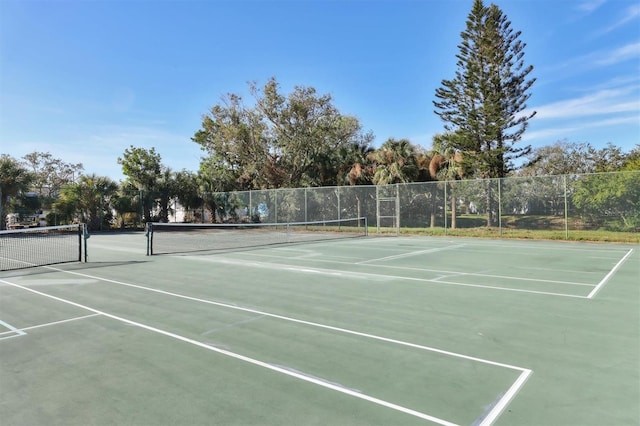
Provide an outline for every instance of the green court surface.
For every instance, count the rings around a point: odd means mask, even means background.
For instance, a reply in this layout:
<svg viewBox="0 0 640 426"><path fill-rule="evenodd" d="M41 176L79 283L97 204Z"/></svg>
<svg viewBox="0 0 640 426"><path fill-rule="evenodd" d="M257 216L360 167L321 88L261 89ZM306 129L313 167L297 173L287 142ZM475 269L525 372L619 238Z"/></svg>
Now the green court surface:
<svg viewBox="0 0 640 426"><path fill-rule="evenodd" d="M88 240L89 262L0 272L0 424L7 425L627 425L640 425L640 253L637 245L413 237L367 237L303 244L279 245L243 250L147 256L144 234L95 234Z"/></svg>

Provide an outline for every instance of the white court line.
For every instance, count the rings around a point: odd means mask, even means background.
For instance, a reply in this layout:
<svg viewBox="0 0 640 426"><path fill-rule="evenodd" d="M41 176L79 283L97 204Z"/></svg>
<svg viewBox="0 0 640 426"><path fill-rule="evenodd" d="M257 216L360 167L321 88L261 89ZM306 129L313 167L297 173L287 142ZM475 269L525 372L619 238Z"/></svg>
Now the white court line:
<svg viewBox="0 0 640 426"><path fill-rule="evenodd" d="M57 321L27 327L20 329L23 331L30 330L43 327L65 323L82 319L93 317L99 315L97 314L91 314L83 316L68 319ZM11 331L7 332L0 333L0 336L11 333ZM25 334L27 333L22 333Z"/></svg>
<svg viewBox="0 0 640 426"><path fill-rule="evenodd" d="M0 340L9 338L22 336L27 334L21 329L19 329L1 320L0 319L0 324L11 331L0 333L0 336L6 334L10 334L12 335L8 336L0 338Z"/></svg>
<svg viewBox="0 0 640 426"><path fill-rule="evenodd" d="M634 249L630 249L626 254L609 272L591 292L587 297L588 299L592 299L600 290L604 285L613 275L617 270L632 253Z"/></svg>
<svg viewBox="0 0 640 426"><path fill-rule="evenodd" d="M495 278L506 279L514 281L521 281L540 282L554 284L560 284L593 287L593 284L578 282L555 280L550 280L533 278L509 276L481 273L455 271L399 266L384 264L367 265L377 268L408 270L423 272L430 272L451 275L463 275L490 278ZM344 265L354 265L354 263L327 259L307 258L303 260L308 260L314 262L339 264ZM245 253L249 257L264 257L289 260L291 257L280 256L254 253ZM277 263L277 265L284 266L297 266L283 263ZM544 270L553 271L550 268ZM351 272L344 271L346 274ZM363 262L359 262L355 264L360 264ZM377 275L383 277L386 275ZM356 274L359 272L352 272Z"/></svg>
<svg viewBox="0 0 640 426"><path fill-rule="evenodd" d="M480 285L440 280L425 280L425 281L442 284L449 285L471 287L487 289L506 291L526 293L531 294L548 295L552 296L574 298L583 299L588 298L585 296L570 294L541 291L521 289L515 288L484 285ZM420 279L405 278L408 280L418 280Z"/></svg>
<svg viewBox="0 0 640 426"><path fill-rule="evenodd" d="M0 279L0 282L49 298L81 308L109 318L184 342L236 359L255 365L323 387L386 407L407 414L445 426L459 426L454 423L402 406L383 400L310 376L293 371L217 347L164 330L118 316L65 299L42 292Z"/></svg>
<svg viewBox="0 0 640 426"><path fill-rule="evenodd" d="M452 244L464 242L469 250L480 249L478 250L491 249L509 249L514 248L529 251L540 252L540 250L550 250L584 252L612 253L622 250L621 244L612 248L596 243L572 241L545 242L541 240L524 240L519 244L514 244L513 240L509 241L505 240L493 240L474 238L454 237L378 237L371 235L367 239L349 240L336 240L331 244L350 245L356 245L360 246L364 243L381 243L378 248L388 248L389 246L384 242L389 238L393 239L393 241L415 243L412 247L419 248L425 247L425 244L418 244L420 238L424 238L433 241ZM513 253L513 251L505 251L505 253Z"/></svg>
<svg viewBox="0 0 640 426"><path fill-rule="evenodd" d="M100 277L81 273L74 271L68 271L52 267L47 268L65 273L82 276L120 285L152 292L164 295L197 302L260 315L291 322L363 337L432 352L486 364L510 369L518 371L524 371L524 368L448 351L384 337L333 326L308 321L235 305L195 297L167 291ZM17 284L6 282L11 285L18 286ZM5 281L0 279L0 283Z"/></svg>
<svg viewBox="0 0 640 426"><path fill-rule="evenodd" d="M495 290L516 292L574 298L585 299L586 296L571 294L560 293L514 288L455 282L451 281L443 281L439 279L431 279L401 276L375 274L363 272L353 272L341 270L305 267L294 265L278 263L267 263L256 261L249 262L241 260L229 258L202 258L191 256L181 256L181 259L185 259L206 262L241 265L244 267L250 266L271 269L283 269L295 272L325 274L325 275L362 278L372 280L399 280L432 283L443 285L451 285ZM436 270L430 270L432 273ZM467 275L473 275L468 272Z"/></svg>
<svg viewBox="0 0 640 426"><path fill-rule="evenodd" d="M407 257L417 256L417 255L455 249L465 246L465 244L459 244L457 245L434 248L398 254L375 259L369 259L355 263L358 264L367 264L371 262L392 260Z"/></svg>
<svg viewBox="0 0 640 426"><path fill-rule="evenodd" d="M519 391L532 373L532 370L524 370L517 379L507 392L498 402L484 418L478 426L488 426L492 424L499 416L503 412L506 407Z"/></svg>
<svg viewBox="0 0 640 426"><path fill-rule="evenodd" d="M46 268L65 273L87 277L103 281L184 299L241 311L248 312L292 322L372 339L385 342L441 354L485 364L515 370L521 372L519 377L509 390L492 409L487 416L495 419L515 396L525 382L527 377L532 374L532 370L516 366L448 351L398 340L356 331L298 319L229 304L207 300L161 290L99 277L72 271L68 271L53 267ZM211 349L218 351L224 351L221 349ZM429 420L439 423L438 421L431 419ZM6 282L11 285L18 285ZM488 424L483 421L483 425ZM33 291L39 294L41 292ZM208 347L210 345L202 344Z"/></svg>

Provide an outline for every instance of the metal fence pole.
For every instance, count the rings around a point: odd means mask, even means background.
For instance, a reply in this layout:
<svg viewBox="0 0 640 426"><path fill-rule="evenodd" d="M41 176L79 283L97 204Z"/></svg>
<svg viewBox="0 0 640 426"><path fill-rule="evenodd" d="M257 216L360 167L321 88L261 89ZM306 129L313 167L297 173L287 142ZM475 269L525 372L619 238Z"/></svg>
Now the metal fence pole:
<svg viewBox="0 0 640 426"><path fill-rule="evenodd" d="M444 184L444 227L445 235L447 235L448 224L447 217L447 193L448 181L445 181Z"/></svg>
<svg viewBox="0 0 640 426"><path fill-rule="evenodd" d="M308 189L306 186L304 189L304 221L307 222L308 222Z"/></svg>
<svg viewBox="0 0 640 426"><path fill-rule="evenodd" d="M497 181L498 185L498 215L499 231L499 235L502 236L502 210L501 189L501 179L500 177Z"/></svg>
<svg viewBox="0 0 640 426"><path fill-rule="evenodd" d="M399 184L396 184L396 198L395 202L396 218L396 235L400 235L400 189Z"/></svg>
<svg viewBox="0 0 640 426"><path fill-rule="evenodd" d="M564 197L564 214L565 234L565 238L567 241L569 237L568 232L568 196L567 179L567 175L563 175Z"/></svg>
<svg viewBox="0 0 640 426"><path fill-rule="evenodd" d="M273 189L274 195L274 219L275 223L278 223L278 199L277 194L278 196L278 191L276 188L274 191Z"/></svg>
<svg viewBox="0 0 640 426"><path fill-rule="evenodd" d="M337 207L338 211L337 218L339 221L341 218L341 212L340 193L340 188L339 185L336 189L337 203Z"/></svg>

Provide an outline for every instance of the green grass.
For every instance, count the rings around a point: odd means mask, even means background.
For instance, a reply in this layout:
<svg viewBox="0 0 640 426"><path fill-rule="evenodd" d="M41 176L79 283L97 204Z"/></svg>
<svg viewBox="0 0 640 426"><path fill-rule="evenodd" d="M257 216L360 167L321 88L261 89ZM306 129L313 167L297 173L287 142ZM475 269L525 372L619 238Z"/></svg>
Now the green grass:
<svg viewBox="0 0 640 426"><path fill-rule="evenodd" d="M601 242L640 243L640 234L631 232L619 232L600 230L569 230L568 234L563 230L539 230L499 228L495 227L446 229L440 227L436 228L401 228L400 233L404 235L439 236L452 236L486 238L504 238L521 239L554 240L580 241ZM376 228L371 226L370 233L376 234ZM389 233L393 232L387 228L383 233Z"/></svg>
<svg viewBox="0 0 640 426"><path fill-rule="evenodd" d="M627 232L619 232L599 230L594 231L574 230L569 230L567 235L566 231L550 230L537 230L498 228L496 227L447 229L440 227L434 228L400 228L400 234L405 235L434 236L450 236L480 238L505 238L518 239L551 240L581 241L598 242L640 243L640 234ZM389 228L381 228L380 234L395 234L395 229ZM369 233L374 236L377 232L376 227L370 227Z"/></svg>
<svg viewBox="0 0 640 426"><path fill-rule="evenodd" d="M456 218L456 229L451 228L451 220L449 216L446 229L442 226L432 228L410 227L401 227L400 234L407 235L452 236L486 238L501 238L551 240L633 243L640 243L640 233L631 231L627 232L602 229L590 229L578 218L568 218L565 230L565 218L560 216L536 215L518 216L520 215L502 216L501 226L486 227L486 217L475 215L461 215ZM394 233L395 229L385 228L384 233ZM376 233L377 229L370 226L370 233Z"/></svg>

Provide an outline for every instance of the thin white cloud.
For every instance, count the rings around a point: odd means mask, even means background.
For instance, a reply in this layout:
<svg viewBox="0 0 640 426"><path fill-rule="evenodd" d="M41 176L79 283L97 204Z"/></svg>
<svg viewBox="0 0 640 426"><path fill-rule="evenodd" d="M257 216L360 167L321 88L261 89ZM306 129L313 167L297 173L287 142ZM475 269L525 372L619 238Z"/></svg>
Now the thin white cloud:
<svg viewBox="0 0 640 426"><path fill-rule="evenodd" d="M619 47L605 50L600 50L584 55L574 57L552 66L540 68L537 73L547 76L551 79L566 79L576 74L597 68L607 67L625 62L631 60L640 59L640 42L636 42Z"/></svg>
<svg viewBox="0 0 640 426"><path fill-rule="evenodd" d="M523 140L530 142L547 142L553 139L557 140L573 136L586 136L590 134L588 129L601 129L610 128L613 136L618 134L621 126L640 130L640 82L637 77L621 76L602 83L595 87L583 87L578 96L533 107L537 113L531 124L531 129L523 135Z"/></svg>
<svg viewBox="0 0 640 426"><path fill-rule="evenodd" d="M586 0L581 2L577 5L577 9L584 12L591 13L598 9L601 6L607 1L605 0Z"/></svg>
<svg viewBox="0 0 640 426"><path fill-rule="evenodd" d="M617 89L606 89L598 91L592 94L585 95L577 98L560 101L532 108L538 112L536 116L537 120L546 119L572 118L634 112L640 111L640 98L638 98L638 86L632 86L627 88Z"/></svg>
<svg viewBox="0 0 640 426"><path fill-rule="evenodd" d="M626 87L630 88L629 91L633 87L640 87L640 74L633 74L635 75L623 76L618 76L606 81L601 82L583 91L587 92L591 92L590 93L607 89L622 88Z"/></svg>
<svg viewBox="0 0 640 426"><path fill-rule="evenodd" d="M609 26L597 32L596 35L599 36L612 32L618 28L623 26L637 18L640 17L640 5L635 4L628 7L625 12L623 17L616 22Z"/></svg>
<svg viewBox="0 0 640 426"><path fill-rule="evenodd" d="M529 131L524 134L522 140L530 142L532 141L554 139L559 140L565 138L569 135L582 131L589 128L593 128L634 124L640 126L640 117L637 115L626 116L599 120L586 120L573 123L569 125L547 127L539 130Z"/></svg>
<svg viewBox="0 0 640 426"><path fill-rule="evenodd" d="M636 58L640 58L640 42L639 42L620 47L600 56L595 63L598 65L606 66L616 64L631 59Z"/></svg>
<svg viewBox="0 0 640 426"><path fill-rule="evenodd" d="M577 126L569 127L565 126L563 127L551 127L540 130L528 131L523 135L522 140L524 142L529 142L541 140L556 139L561 139L579 130L581 128Z"/></svg>

